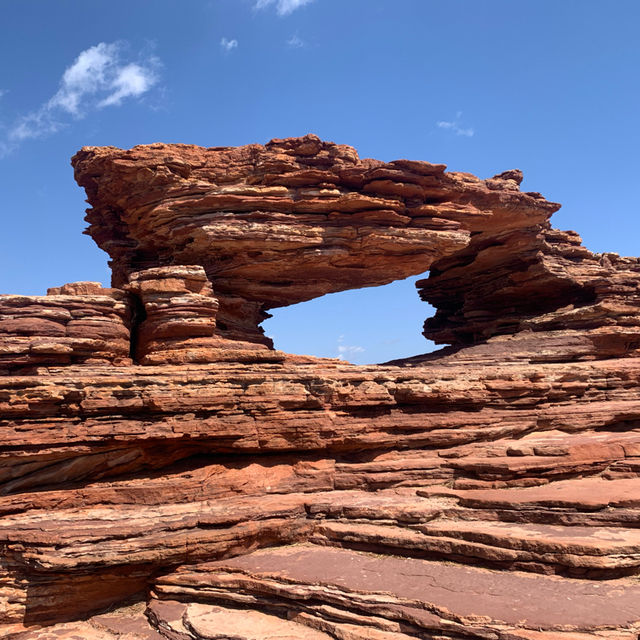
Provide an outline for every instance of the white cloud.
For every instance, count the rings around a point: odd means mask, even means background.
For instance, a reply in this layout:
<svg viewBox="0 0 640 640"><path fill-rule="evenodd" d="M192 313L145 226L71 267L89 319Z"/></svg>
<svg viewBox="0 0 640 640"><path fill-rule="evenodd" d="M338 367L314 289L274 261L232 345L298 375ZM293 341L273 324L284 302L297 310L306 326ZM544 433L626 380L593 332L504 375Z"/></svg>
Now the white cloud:
<svg viewBox="0 0 640 640"><path fill-rule="evenodd" d="M297 35L293 35L292 37L287 40L287 45L292 48L300 48L304 47L305 44L303 40Z"/></svg>
<svg viewBox="0 0 640 640"><path fill-rule="evenodd" d="M346 354L351 354L363 352L366 350L363 347L355 345L338 345L338 353L340 358Z"/></svg>
<svg viewBox="0 0 640 640"><path fill-rule="evenodd" d="M238 47L238 41L235 39L228 40L226 37L223 37L220 42L220 45L225 52L229 52L233 49Z"/></svg>
<svg viewBox="0 0 640 640"><path fill-rule="evenodd" d="M100 43L81 52L73 63L63 73L58 91L46 102L37 109L19 118L9 130L8 139L14 143L55 133L67 125L69 116L76 119L84 117L89 111L110 106L118 106L127 98L139 97L148 91L157 81L156 69L159 63L152 57L140 63L123 62L123 45L119 43Z"/></svg>
<svg viewBox="0 0 640 640"><path fill-rule="evenodd" d="M129 64L119 70L113 81L112 86L115 91L98 103L98 107L111 106L111 105L118 106L124 98L140 96L149 90L156 80L155 75L149 74L148 70L137 64Z"/></svg>
<svg viewBox="0 0 640 640"><path fill-rule="evenodd" d="M471 128L463 128L459 126L456 122L444 121L437 122L437 126L444 129L448 129L453 131L456 135L461 136L472 137L474 134L474 130Z"/></svg>
<svg viewBox="0 0 640 640"><path fill-rule="evenodd" d="M347 356L350 356L357 353L361 353L365 351L363 347L355 345L344 345L344 335L340 335L337 342L338 342L337 348L338 358L342 359Z"/></svg>
<svg viewBox="0 0 640 640"><path fill-rule="evenodd" d="M101 43L81 52L74 63L66 69L62 77L59 90L47 103L46 108L51 109L60 108L74 115L79 115L82 102L87 95L95 94L98 90L106 85L106 75L110 67L114 65L117 58L118 45L114 43L110 44Z"/></svg>
<svg viewBox="0 0 640 640"><path fill-rule="evenodd" d="M283 16L287 15L299 8L312 2L314 0L257 0L255 6L256 9L263 9L275 4L278 15Z"/></svg>
<svg viewBox="0 0 640 640"><path fill-rule="evenodd" d="M440 128L444 129L449 130L453 133L458 136L471 137L474 135L474 129L470 127L465 127L461 126L460 121L462 114L460 111L456 113L456 119L452 121L439 121L435 124Z"/></svg>
<svg viewBox="0 0 640 640"><path fill-rule="evenodd" d="M17 121L10 129L8 135L9 140L14 143L22 141L27 139L41 137L56 132L64 126L62 123L54 119L46 109L41 109L37 111L21 117Z"/></svg>

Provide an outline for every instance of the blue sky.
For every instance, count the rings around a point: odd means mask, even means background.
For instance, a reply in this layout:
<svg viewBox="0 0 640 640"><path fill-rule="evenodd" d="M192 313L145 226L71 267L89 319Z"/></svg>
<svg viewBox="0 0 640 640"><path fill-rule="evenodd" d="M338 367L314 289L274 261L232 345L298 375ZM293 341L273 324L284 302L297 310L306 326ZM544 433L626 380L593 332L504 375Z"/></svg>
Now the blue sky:
<svg viewBox="0 0 640 640"><path fill-rule="evenodd" d="M554 217L555 227L578 230L591 250L639 255L636 188L639 169L640 2L619 0L607 4L590 0L482 0L220 0L180 2L176 0L0 0L0 184L1 190L0 293L41 294L50 286L76 280L110 281L105 255L83 234L84 194L74 183L69 159L82 145L130 146L158 141L216 145L238 145L313 132L326 139L355 146L362 157L424 159L485 177L516 166L525 172L524 190L536 190L564 206ZM337 294L277 311L264 327L281 349L367 363L420 353L430 348L420 334L422 321L432 312L417 297L412 279L387 286Z"/></svg>

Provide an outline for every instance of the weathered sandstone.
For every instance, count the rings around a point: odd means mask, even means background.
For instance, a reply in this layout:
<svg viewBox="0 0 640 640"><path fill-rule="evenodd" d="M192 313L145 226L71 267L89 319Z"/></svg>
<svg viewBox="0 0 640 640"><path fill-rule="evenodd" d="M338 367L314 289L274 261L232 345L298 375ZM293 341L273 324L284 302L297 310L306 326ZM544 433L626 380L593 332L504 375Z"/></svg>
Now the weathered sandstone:
<svg viewBox="0 0 640 640"><path fill-rule="evenodd" d="M130 303L126 292L115 289L104 289L99 283L82 282L49 289L47 296L0 295L0 376L23 371L30 371L34 365L55 365L77 363L105 363L120 364L129 362L130 348Z"/></svg>
<svg viewBox="0 0 640 640"><path fill-rule="evenodd" d="M640 333L638 279L640 272L640 259L622 258L612 253L595 255L582 246L579 236L572 232L559 232L546 223L528 228L477 234L465 249L434 264L428 279L417 282L421 297L438 308L436 315L425 323L424 335L438 343L459 346L481 343L495 336L514 336L507 343L510 351L520 349L531 359L538 361L614 358L635 356L640 348Z"/></svg>
<svg viewBox="0 0 640 640"><path fill-rule="evenodd" d="M207 638L343 640L473 639L498 640L636 640L640 633L640 295L640 261L589 252L575 233L554 230L548 219L559 206L518 188L523 176L513 169L485 181L424 162L360 160L354 149L308 136L233 149L158 144L130 149L84 147L73 159L77 181L87 189L89 233L111 257L114 289L78 282L51 289L48 296L0 296L0 634L12 639L185 640ZM440 351L382 365L354 366L345 362L276 352L259 327L269 310L334 291L381 284L427 270L430 277L417 283L421 296L437 308L424 333L446 347Z"/></svg>
<svg viewBox="0 0 640 640"><path fill-rule="evenodd" d="M243 340L244 335L228 329L222 333L216 320L219 305L203 268L199 266L172 266L151 268L129 274L129 284L124 288L133 294L138 303L134 310L134 319L132 337L135 359L142 364L173 364L222 361L249 362L276 362L283 359L284 355L270 349L270 341L266 338L262 344Z"/></svg>

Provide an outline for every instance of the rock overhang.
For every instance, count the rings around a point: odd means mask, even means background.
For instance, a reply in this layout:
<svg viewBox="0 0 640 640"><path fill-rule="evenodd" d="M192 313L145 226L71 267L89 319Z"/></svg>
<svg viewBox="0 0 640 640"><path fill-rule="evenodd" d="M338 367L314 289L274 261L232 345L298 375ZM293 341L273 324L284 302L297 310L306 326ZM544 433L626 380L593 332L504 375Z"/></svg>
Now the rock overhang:
<svg viewBox="0 0 640 640"><path fill-rule="evenodd" d="M465 247L471 233L493 228L514 228L545 221L559 206L536 194L519 192L520 173L513 170L483 181L470 174L445 172L445 166L405 159L387 163L359 158L355 149L309 136L235 148L154 144L123 150L112 147L84 147L72 160L77 182L86 189L89 203L87 233L110 255L115 287L126 283L131 270L173 264L198 264L203 266L217 293L240 296L267 309L301 302L328 293L366 286L375 286L425 272L433 261Z"/></svg>

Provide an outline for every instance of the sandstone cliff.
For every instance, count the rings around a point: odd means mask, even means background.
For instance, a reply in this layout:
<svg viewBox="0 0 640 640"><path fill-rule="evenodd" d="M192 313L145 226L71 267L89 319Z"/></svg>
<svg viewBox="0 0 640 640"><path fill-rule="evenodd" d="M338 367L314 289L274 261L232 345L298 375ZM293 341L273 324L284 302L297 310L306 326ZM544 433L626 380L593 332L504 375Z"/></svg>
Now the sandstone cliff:
<svg viewBox="0 0 640 640"><path fill-rule="evenodd" d="M113 288L81 282L50 289L47 296L0 296L0 628L5 637L20 639L263 638L360 639L636 640L640 632L640 381L639 260L589 252L575 233L553 230L548 219L559 206L518 188L523 176L513 169L485 181L424 162L360 160L354 149L309 136L232 149L157 144L130 149L84 148L72 159L77 181L88 191L88 232L111 257ZM374 367L276 352L259 327L268 310L340 290L381 284L430 269L429 278L418 283L419 294L438 310L425 324L425 336L447 346L435 353Z"/></svg>

